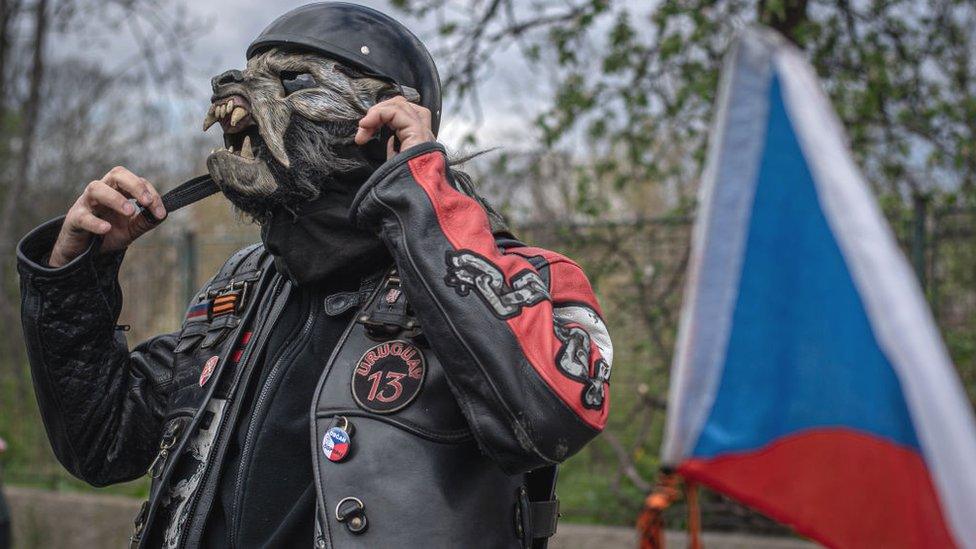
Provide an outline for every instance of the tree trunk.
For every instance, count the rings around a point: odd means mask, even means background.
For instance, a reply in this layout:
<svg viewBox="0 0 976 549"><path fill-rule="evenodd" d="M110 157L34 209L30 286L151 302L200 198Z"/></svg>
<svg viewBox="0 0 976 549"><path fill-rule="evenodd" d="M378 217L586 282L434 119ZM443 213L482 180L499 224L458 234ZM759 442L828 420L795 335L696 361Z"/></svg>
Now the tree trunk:
<svg viewBox="0 0 976 549"><path fill-rule="evenodd" d="M35 5L34 32L32 43L33 51L32 62L28 86L28 94L20 110L22 114L20 121L21 146L12 180L7 183L0 215L0 255L3 259L0 263L0 319L4 326L15 326L18 322L17 308L15 304L14 266L13 251L16 237L12 232L16 226L13 221L21 202L22 192L28 178L32 158L41 98L41 92L44 76L46 38L49 28L48 0L38 0ZM22 349L20 329L7 329L4 336L8 341L5 349ZM19 364L15 358L7 357L14 359L14 374L21 383ZM10 14L4 13L4 18ZM5 2L5 7L10 5Z"/></svg>
<svg viewBox="0 0 976 549"><path fill-rule="evenodd" d="M12 38L12 28L15 17L18 13L20 8L20 0L0 0L0 116L4 116L8 104L6 93L8 88L7 71L7 60L9 55Z"/></svg>
<svg viewBox="0 0 976 549"><path fill-rule="evenodd" d="M44 74L46 38L49 26L48 13L48 0L38 0L35 6L35 13L32 60L28 95L21 109L23 115L21 132L22 142L16 171L7 192L0 216L0 242L6 247L11 246L12 217L19 204L19 198L28 178L33 152L34 140L36 133Z"/></svg>
<svg viewBox="0 0 976 549"><path fill-rule="evenodd" d="M0 214L0 251L6 257L10 257L10 251L13 246L11 231L13 227L13 217L18 208L23 190L29 175L40 107L41 93L44 76L46 36L49 28L48 11L48 0L38 0L35 6L33 49L28 95L21 107L21 147L17 160L17 168L8 186Z"/></svg>

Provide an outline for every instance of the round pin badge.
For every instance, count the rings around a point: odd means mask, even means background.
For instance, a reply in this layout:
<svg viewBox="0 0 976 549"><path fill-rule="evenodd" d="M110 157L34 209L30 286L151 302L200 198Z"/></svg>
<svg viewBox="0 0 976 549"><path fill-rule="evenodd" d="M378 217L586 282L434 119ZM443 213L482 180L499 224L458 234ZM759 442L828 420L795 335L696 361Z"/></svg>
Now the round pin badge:
<svg viewBox="0 0 976 549"><path fill-rule="evenodd" d="M201 372L199 380L199 386L202 387L206 384L212 375L219 361L219 356L214 356L210 357L204 365Z"/></svg>
<svg viewBox="0 0 976 549"><path fill-rule="evenodd" d="M381 343L367 350L359 361L353 373L351 382L353 395L357 403L364 409L381 414L392 413L402 409L413 401L420 392L426 373L426 365L423 353L418 347L401 339Z"/></svg>
<svg viewBox="0 0 976 549"><path fill-rule="evenodd" d="M322 441L322 449L327 459L333 462L339 462L347 455L350 445L350 438L347 432L339 427L331 427L325 434Z"/></svg>

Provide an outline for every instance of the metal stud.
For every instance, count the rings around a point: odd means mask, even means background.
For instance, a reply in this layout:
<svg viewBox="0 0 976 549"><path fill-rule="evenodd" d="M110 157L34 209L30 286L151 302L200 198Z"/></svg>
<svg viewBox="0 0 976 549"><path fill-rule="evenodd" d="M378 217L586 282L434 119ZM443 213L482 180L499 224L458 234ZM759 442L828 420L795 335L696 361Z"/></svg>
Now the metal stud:
<svg viewBox="0 0 976 549"><path fill-rule="evenodd" d="M367 55L369 55L370 51L369 47L365 45L363 45L360 50L362 54Z"/></svg>

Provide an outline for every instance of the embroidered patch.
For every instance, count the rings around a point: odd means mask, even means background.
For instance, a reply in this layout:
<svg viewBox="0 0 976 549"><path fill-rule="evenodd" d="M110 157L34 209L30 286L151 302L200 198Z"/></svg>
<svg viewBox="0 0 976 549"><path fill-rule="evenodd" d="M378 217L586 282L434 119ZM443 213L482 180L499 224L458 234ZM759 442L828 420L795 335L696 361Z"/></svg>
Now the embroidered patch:
<svg viewBox="0 0 976 549"><path fill-rule="evenodd" d="M403 340L394 340L379 344L366 351L355 368L351 382L353 395L357 403L366 410L382 414L395 412L410 404L419 393L426 373L425 359L419 348Z"/></svg>
<svg viewBox="0 0 976 549"><path fill-rule="evenodd" d="M214 298L211 312L211 316L214 318L228 314L235 313L237 310L240 292L234 291L219 295Z"/></svg>
<svg viewBox="0 0 976 549"><path fill-rule="evenodd" d="M595 371L593 376L590 375L590 366L591 338L589 333L579 325L571 324L561 324L558 320L555 324L555 335L563 343L557 354L556 362L562 374L570 378L582 382L584 386L581 398L584 407L592 409L601 409L605 400L605 386L609 381L611 370L610 364L602 358L596 360L594 367Z"/></svg>
<svg viewBox="0 0 976 549"><path fill-rule="evenodd" d="M206 384L212 375L219 361L219 356L214 355L207 360L202 369L199 380L199 386L202 387Z"/></svg>
<svg viewBox="0 0 976 549"><path fill-rule="evenodd" d="M347 432L339 427L332 427L325 433L322 443L322 449L327 459L333 462L339 462L347 455L350 445L350 438Z"/></svg>
<svg viewBox="0 0 976 549"><path fill-rule="evenodd" d="M193 306L188 310L186 317L186 322L193 322L204 321L208 319L209 315L210 300L205 300Z"/></svg>
<svg viewBox="0 0 976 549"><path fill-rule="evenodd" d="M467 296L472 289L489 307L496 316L505 320L518 315L521 309L551 299L545 283L537 273L527 269L516 274L511 280L511 285L507 284L503 273L497 266L484 257L469 250L460 250L456 252L448 251L446 256L447 272L445 283L450 287L454 287L459 296Z"/></svg>

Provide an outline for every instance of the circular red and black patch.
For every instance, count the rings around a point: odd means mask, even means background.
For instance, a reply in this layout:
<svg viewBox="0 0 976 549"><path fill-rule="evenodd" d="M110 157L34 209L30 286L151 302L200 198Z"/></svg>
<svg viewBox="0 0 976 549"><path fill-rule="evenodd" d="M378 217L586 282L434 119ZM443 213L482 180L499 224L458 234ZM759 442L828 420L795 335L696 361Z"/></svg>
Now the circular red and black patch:
<svg viewBox="0 0 976 549"><path fill-rule="evenodd" d="M426 372L425 360L422 351L411 343L401 340L395 340L381 343L367 350L357 364L352 377L352 393L357 403L366 410L382 414L396 412L411 403L420 392Z"/></svg>

